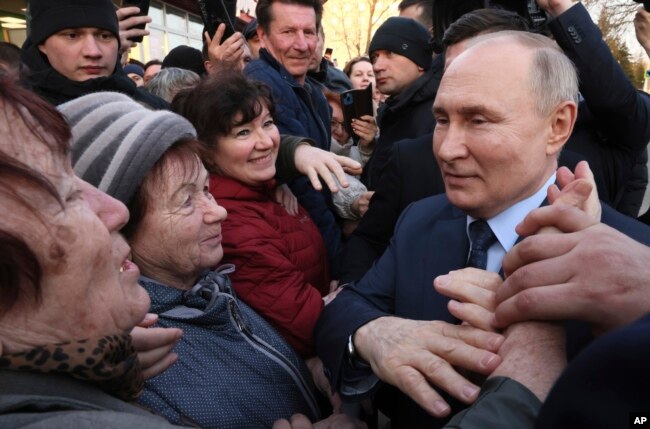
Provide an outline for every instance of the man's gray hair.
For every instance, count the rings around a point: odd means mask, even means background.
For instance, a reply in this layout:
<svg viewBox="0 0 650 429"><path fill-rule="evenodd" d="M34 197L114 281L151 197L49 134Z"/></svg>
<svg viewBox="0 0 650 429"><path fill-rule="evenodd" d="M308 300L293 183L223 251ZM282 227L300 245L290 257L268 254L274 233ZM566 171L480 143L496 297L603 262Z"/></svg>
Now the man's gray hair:
<svg viewBox="0 0 650 429"><path fill-rule="evenodd" d="M535 96L537 111L544 115L550 113L555 107L564 102L571 101L578 103L578 74L574 64L554 41L544 35L521 31L501 31L480 36L472 40L471 46L486 40L507 37L533 51L533 63L531 67L530 79L532 91Z"/></svg>
<svg viewBox="0 0 650 429"><path fill-rule="evenodd" d="M175 95L181 90L196 86L200 81L200 76L196 73L192 71L175 67L164 68L158 73L146 84L145 88L151 93L171 103Z"/></svg>

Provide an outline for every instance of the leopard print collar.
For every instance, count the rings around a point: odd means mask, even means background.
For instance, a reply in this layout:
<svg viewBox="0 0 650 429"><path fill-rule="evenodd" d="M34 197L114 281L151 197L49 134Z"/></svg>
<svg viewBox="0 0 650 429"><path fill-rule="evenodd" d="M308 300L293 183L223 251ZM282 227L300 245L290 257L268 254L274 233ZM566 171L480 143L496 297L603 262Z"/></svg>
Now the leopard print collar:
<svg viewBox="0 0 650 429"><path fill-rule="evenodd" d="M93 384L110 394L126 401L133 401L139 396L143 389L144 381L137 355L132 343L130 335L124 334L48 345L39 346L28 351L0 356L0 368L21 371L64 374Z"/></svg>

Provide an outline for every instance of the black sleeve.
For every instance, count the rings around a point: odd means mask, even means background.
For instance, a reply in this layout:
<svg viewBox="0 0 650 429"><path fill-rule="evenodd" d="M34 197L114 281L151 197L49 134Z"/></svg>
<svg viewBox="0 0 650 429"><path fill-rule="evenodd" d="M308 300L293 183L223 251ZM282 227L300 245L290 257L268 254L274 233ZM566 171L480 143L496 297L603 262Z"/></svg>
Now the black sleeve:
<svg viewBox="0 0 650 429"><path fill-rule="evenodd" d="M370 268L376 259L382 255L388 245L398 218L401 212L401 191L402 187L398 145L394 145L389 160L388 164L372 198L367 211L346 243L340 279L341 284L359 280Z"/></svg>
<svg viewBox="0 0 650 429"><path fill-rule="evenodd" d="M505 377L494 377L487 380L482 387L480 395L473 405L455 415L443 429L529 429L534 427L535 421L541 407L541 401L528 389L523 385L512 379Z"/></svg>

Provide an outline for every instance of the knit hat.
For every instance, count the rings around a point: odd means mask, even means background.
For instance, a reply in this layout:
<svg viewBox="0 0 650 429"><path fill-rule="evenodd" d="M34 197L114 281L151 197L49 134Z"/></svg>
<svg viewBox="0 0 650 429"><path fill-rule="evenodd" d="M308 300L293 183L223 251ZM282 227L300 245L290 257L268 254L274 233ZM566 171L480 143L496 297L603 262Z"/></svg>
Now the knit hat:
<svg viewBox="0 0 650 429"><path fill-rule="evenodd" d="M430 36L426 28L413 19L401 17L391 17L384 22L376 31L371 41L369 48L370 55L377 50L386 50L403 56L409 59L419 66L426 70L430 68L432 60L433 48L429 41Z"/></svg>
<svg viewBox="0 0 650 429"><path fill-rule="evenodd" d="M136 74L143 78L144 74L144 69L138 65L136 64L127 64L123 69L124 71L127 75L131 73Z"/></svg>
<svg viewBox="0 0 650 429"><path fill-rule="evenodd" d="M200 76L204 76L205 72L203 57L202 53L198 49L183 45L181 45L172 49L163 60L161 68L165 68L176 67L195 72Z"/></svg>
<svg viewBox="0 0 650 429"><path fill-rule="evenodd" d="M119 44L119 36L118 23L115 6L111 0L29 0L30 28L29 36L34 44L38 45L44 41L50 36L64 29L70 28L91 27L103 29L109 31L115 35Z"/></svg>
<svg viewBox="0 0 650 429"><path fill-rule="evenodd" d="M97 92L73 100L58 106L59 111L64 115L72 131L72 162L75 173L81 178L117 199L128 205L146 176L153 166L174 143L185 137L196 138L196 132L192 125L184 118L170 111L150 110L123 94L112 92Z"/></svg>

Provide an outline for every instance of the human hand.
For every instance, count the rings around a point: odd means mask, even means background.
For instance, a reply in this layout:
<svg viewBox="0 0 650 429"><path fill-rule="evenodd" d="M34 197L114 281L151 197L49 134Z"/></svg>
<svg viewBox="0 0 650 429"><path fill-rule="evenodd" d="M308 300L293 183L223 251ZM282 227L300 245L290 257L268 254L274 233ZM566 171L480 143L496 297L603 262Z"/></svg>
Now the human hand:
<svg viewBox="0 0 650 429"><path fill-rule="evenodd" d="M357 119L352 119L352 130L360 139L358 145L366 152L370 151L374 145L377 132L377 125L374 117L369 115L365 115Z"/></svg>
<svg viewBox="0 0 650 429"><path fill-rule="evenodd" d="M308 177L314 189L321 190L322 186L319 179L319 176L323 179L332 192L337 192L338 188L335 181L331 175L335 175L342 187L350 186L345 176L345 171L352 175L357 175L361 173L361 164L347 157L338 155L309 145L302 144L296 148L294 159L295 166L298 171Z"/></svg>
<svg viewBox="0 0 650 429"><path fill-rule="evenodd" d="M339 394L332 390L330 383L325 374L323 364L320 358L316 357L313 357L306 360L305 362L311 373L315 386L323 395L329 399L334 414L340 413L342 402Z"/></svg>
<svg viewBox="0 0 650 429"><path fill-rule="evenodd" d="M495 353L503 341L503 336L495 333L483 331L470 326L453 325L442 321L419 321L387 316L370 321L355 332L353 339L356 348L362 358L369 362L374 373L382 380L397 387L432 415L442 417L449 414L450 408L432 386L436 386L446 391L456 398L466 403L472 403L478 396L479 388L460 375L454 367L458 367L482 374L490 374L501 362L500 357Z"/></svg>
<svg viewBox="0 0 650 429"><path fill-rule="evenodd" d="M540 8L548 13L553 17L556 17L567 10L576 3L572 0L537 0L537 3Z"/></svg>
<svg viewBox="0 0 650 429"><path fill-rule="evenodd" d="M549 187L547 191L547 196L550 204L561 204L573 206L579 208L592 217L595 221L600 222L602 209L598 195L594 177L586 161L581 161L576 165L575 174L565 167L560 167L557 171L557 181L561 188L554 184Z"/></svg>
<svg viewBox="0 0 650 429"><path fill-rule="evenodd" d="M141 36L147 36L151 33L145 29L134 28L139 24L148 24L153 20L148 16L138 16L140 9L134 6L130 6L128 7L120 8L116 10L119 28L120 47L119 54L121 55L138 44L128 39L131 38Z"/></svg>
<svg viewBox="0 0 650 429"><path fill-rule="evenodd" d="M646 52L646 54L650 56L650 12L646 11L644 7L642 6L638 8L634 18L634 24L636 37L638 42L639 42Z"/></svg>
<svg viewBox="0 0 650 429"><path fill-rule="evenodd" d="M530 236L518 243L503 259L503 268L508 277L496 293L495 324L501 328L523 320L557 320L574 319L590 322L597 331L607 331L631 322L650 310L650 291L646 286L650 270L647 262L650 258L650 248L595 220L577 208L561 205L553 205L539 208L531 212L517 228L519 235L529 235L546 226L553 226L564 234L547 234Z"/></svg>
<svg viewBox="0 0 650 429"><path fill-rule="evenodd" d="M291 417L290 421L283 419L276 421L273 426L273 429L367 429L366 424L344 414L333 414L327 418L313 424L309 420L306 416L300 414L296 414Z"/></svg>
<svg viewBox="0 0 650 429"><path fill-rule="evenodd" d="M371 199L374 194L374 191L367 191L362 194L352 202L350 209L353 213L360 217L362 217L368 209L369 205Z"/></svg>
<svg viewBox="0 0 650 429"><path fill-rule="evenodd" d="M332 291L323 297L324 305L327 305L333 301L336 297L342 290L342 288L339 288Z"/></svg>
<svg viewBox="0 0 650 429"><path fill-rule="evenodd" d="M498 288L503 283L499 274L474 268L465 268L460 270L452 271L447 274L435 278L433 284L437 292L452 299L448 302L448 309L452 315L474 327L487 331L496 331L494 324L494 311L496 307L495 295Z"/></svg>
<svg viewBox="0 0 650 429"><path fill-rule="evenodd" d="M208 57L211 65L209 68L210 71L214 70L217 64L224 64L242 69L244 53L245 40L243 36L239 31L235 33L222 42L222 39L226 29L226 25L222 22L215 32L214 37L211 38L207 30L204 34L205 41L208 46Z"/></svg>
<svg viewBox="0 0 650 429"><path fill-rule="evenodd" d="M298 213L298 200L286 184L281 185L276 187L274 191L274 200L286 210L289 215L296 216Z"/></svg>
<svg viewBox="0 0 650 429"><path fill-rule="evenodd" d="M140 325L133 328L131 332L132 342L137 353L139 362L145 379L150 379L163 372L173 364L178 358L177 354L172 352L173 347L182 335L182 330L175 328L153 328L149 327L156 323L158 316L149 313Z"/></svg>

